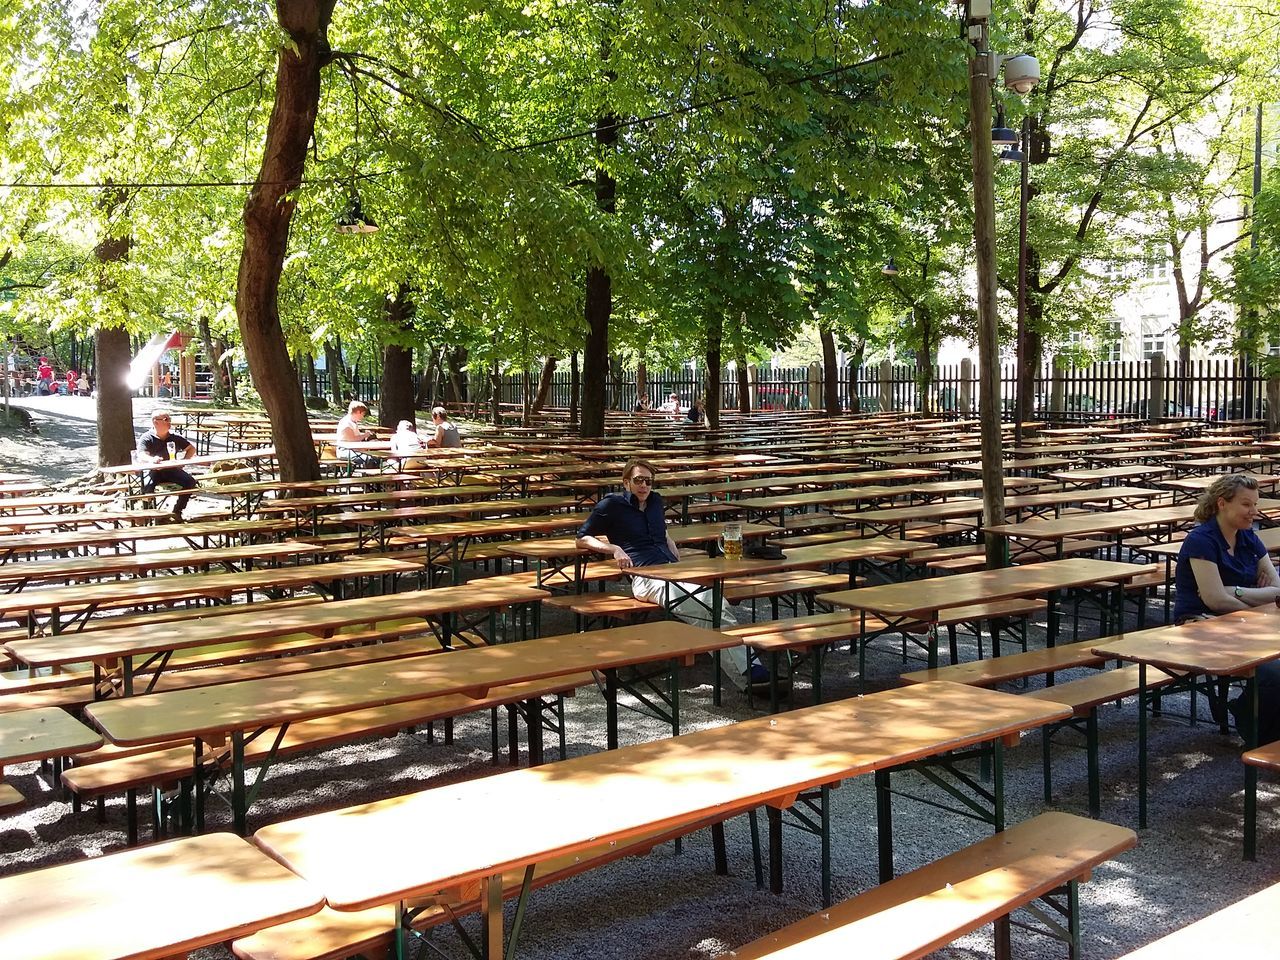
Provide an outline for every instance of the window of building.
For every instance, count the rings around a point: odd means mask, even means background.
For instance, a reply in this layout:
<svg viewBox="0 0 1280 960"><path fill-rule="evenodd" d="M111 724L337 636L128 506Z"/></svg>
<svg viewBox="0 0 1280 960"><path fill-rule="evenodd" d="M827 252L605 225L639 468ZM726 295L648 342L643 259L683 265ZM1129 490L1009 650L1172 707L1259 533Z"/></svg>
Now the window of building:
<svg viewBox="0 0 1280 960"><path fill-rule="evenodd" d="M1120 321L1111 321L1109 325L1102 344L1101 357L1102 361L1119 361L1121 357L1121 350L1123 335Z"/></svg>
<svg viewBox="0 0 1280 960"><path fill-rule="evenodd" d="M1144 262L1141 273L1143 279L1156 281L1168 279L1170 273L1170 266L1168 260L1162 257L1151 257Z"/></svg>
<svg viewBox="0 0 1280 960"><path fill-rule="evenodd" d="M1280 337L1273 337L1269 342L1267 351L1269 356L1280 357Z"/></svg>
<svg viewBox="0 0 1280 960"><path fill-rule="evenodd" d="M1141 347L1143 360L1150 360L1154 354L1158 353L1167 354L1166 347L1166 338L1164 332L1149 333L1143 332Z"/></svg>

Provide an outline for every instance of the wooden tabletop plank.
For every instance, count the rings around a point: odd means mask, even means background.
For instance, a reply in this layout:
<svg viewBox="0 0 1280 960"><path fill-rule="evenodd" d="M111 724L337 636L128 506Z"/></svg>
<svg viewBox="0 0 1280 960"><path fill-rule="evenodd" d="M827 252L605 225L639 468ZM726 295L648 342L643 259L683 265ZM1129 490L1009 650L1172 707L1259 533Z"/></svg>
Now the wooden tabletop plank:
<svg viewBox="0 0 1280 960"><path fill-rule="evenodd" d="M640 568L634 572L649 578L668 581L686 581L694 583L709 583L729 577L778 571L806 569L859 560L904 556L935 544L881 537L854 539L825 544L787 549L782 559L771 560L712 558L701 558Z"/></svg>
<svg viewBox="0 0 1280 960"><path fill-rule="evenodd" d="M1221 676L1248 674L1261 664L1280 657L1280 611L1273 604L1176 626L1159 627L1101 641L1092 649L1099 655L1168 669Z"/></svg>
<svg viewBox="0 0 1280 960"><path fill-rule="evenodd" d="M985 527L983 531L1003 536L1051 541L1077 536L1130 530L1140 530L1156 526L1184 523L1192 520L1195 508L1193 503L1171 506L1096 512L1049 519L1037 519Z"/></svg>
<svg viewBox="0 0 1280 960"><path fill-rule="evenodd" d="M483 580L464 585L350 599L278 610L256 610L249 604L242 612L204 618L185 619L179 623L136 623L117 629L110 627L81 633L50 635L11 640L3 648L19 662L33 666L55 666L141 655L168 650L182 650L216 644L226 644L300 633L326 634L354 624L393 620L409 617L429 617L539 601L551 594L533 587L506 584L486 585Z"/></svg>
<svg viewBox="0 0 1280 960"><path fill-rule="evenodd" d="M165 577L52 587L0 595L0 617L13 618L34 612L58 608L71 609L96 604L154 600L182 596L225 596L249 589L301 587L311 584L370 576L419 572L422 564L374 557L330 563L261 568L236 572Z"/></svg>
<svg viewBox="0 0 1280 960"><path fill-rule="evenodd" d="M809 788L953 749L1006 736L1067 716L1068 709L995 691L942 682L896 689L517 771L267 826L256 833L254 842L321 888L330 905L341 910L361 909L433 891L595 845L775 800ZM451 823L449 831L422 831L422 823Z"/></svg>
<svg viewBox="0 0 1280 960"><path fill-rule="evenodd" d="M145 553L63 558L19 564L0 564L0 584L85 576L98 578L191 566L200 566L245 560L271 560L313 554L323 551L319 545L284 540L279 543L257 544L204 550L188 549L158 550Z"/></svg>
<svg viewBox="0 0 1280 960"><path fill-rule="evenodd" d="M75 753L96 748L102 744L102 737L58 707L42 707L0 715L0 768L11 764Z"/></svg>
<svg viewBox="0 0 1280 960"><path fill-rule="evenodd" d="M172 957L316 912L323 902L314 888L245 840L228 832L180 839L0 878L0 956L25 960L151 960Z"/></svg>
<svg viewBox="0 0 1280 960"><path fill-rule="evenodd" d="M214 735L370 707L456 693L482 697L489 689L514 683L695 655L740 644L738 639L676 621L665 621L460 650L417 660L362 664L286 677L275 677L96 703L87 708L86 716L114 742L124 744L154 743L197 736Z"/></svg>
<svg viewBox="0 0 1280 960"><path fill-rule="evenodd" d="M1081 558L1061 560L931 578L926 580L878 585L824 594L823 601L839 606L891 616L928 616L937 611L973 604L1021 597L1040 596L1053 591L1110 580L1126 580L1143 572L1144 568L1138 564Z"/></svg>

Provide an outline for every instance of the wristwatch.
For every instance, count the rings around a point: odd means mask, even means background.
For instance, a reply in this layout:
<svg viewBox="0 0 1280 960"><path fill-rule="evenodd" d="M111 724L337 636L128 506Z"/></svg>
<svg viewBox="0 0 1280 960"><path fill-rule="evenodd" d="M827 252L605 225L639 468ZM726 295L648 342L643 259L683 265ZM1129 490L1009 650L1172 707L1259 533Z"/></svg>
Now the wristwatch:
<svg viewBox="0 0 1280 960"><path fill-rule="evenodd" d="M1234 587L1234 595L1236 599L1242 599L1242 588L1238 586Z"/></svg>

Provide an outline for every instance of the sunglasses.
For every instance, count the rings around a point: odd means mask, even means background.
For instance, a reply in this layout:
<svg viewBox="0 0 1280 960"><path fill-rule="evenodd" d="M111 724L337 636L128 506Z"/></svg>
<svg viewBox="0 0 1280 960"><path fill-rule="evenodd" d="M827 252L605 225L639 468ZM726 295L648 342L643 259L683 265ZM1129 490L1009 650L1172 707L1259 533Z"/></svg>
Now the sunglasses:
<svg viewBox="0 0 1280 960"><path fill-rule="evenodd" d="M653 476L641 476L637 475L630 478L630 482L651 486L654 481Z"/></svg>

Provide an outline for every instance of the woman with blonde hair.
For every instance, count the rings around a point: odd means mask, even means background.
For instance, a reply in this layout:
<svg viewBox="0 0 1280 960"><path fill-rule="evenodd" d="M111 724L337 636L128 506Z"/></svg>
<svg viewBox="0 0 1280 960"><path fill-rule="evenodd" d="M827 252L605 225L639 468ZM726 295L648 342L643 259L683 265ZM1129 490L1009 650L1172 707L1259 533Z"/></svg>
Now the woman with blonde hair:
<svg viewBox="0 0 1280 960"><path fill-rule="evenodd" d="M1176 624L1280 602L1280 576L1252 525L1258 517L1258 482L1248 474L1231 474L1218 477L1203 493L1194 515L1199 524L1188 534L1179 551L1175 583L1174 619ZM1258 743L1280 739L1280 664L1272 662L1257 668L1259 692ZM1241 699L1229 704L1233 716L1239 720ZM1212 702L1216 719L1222 720L1222 704Z"/></svg>

